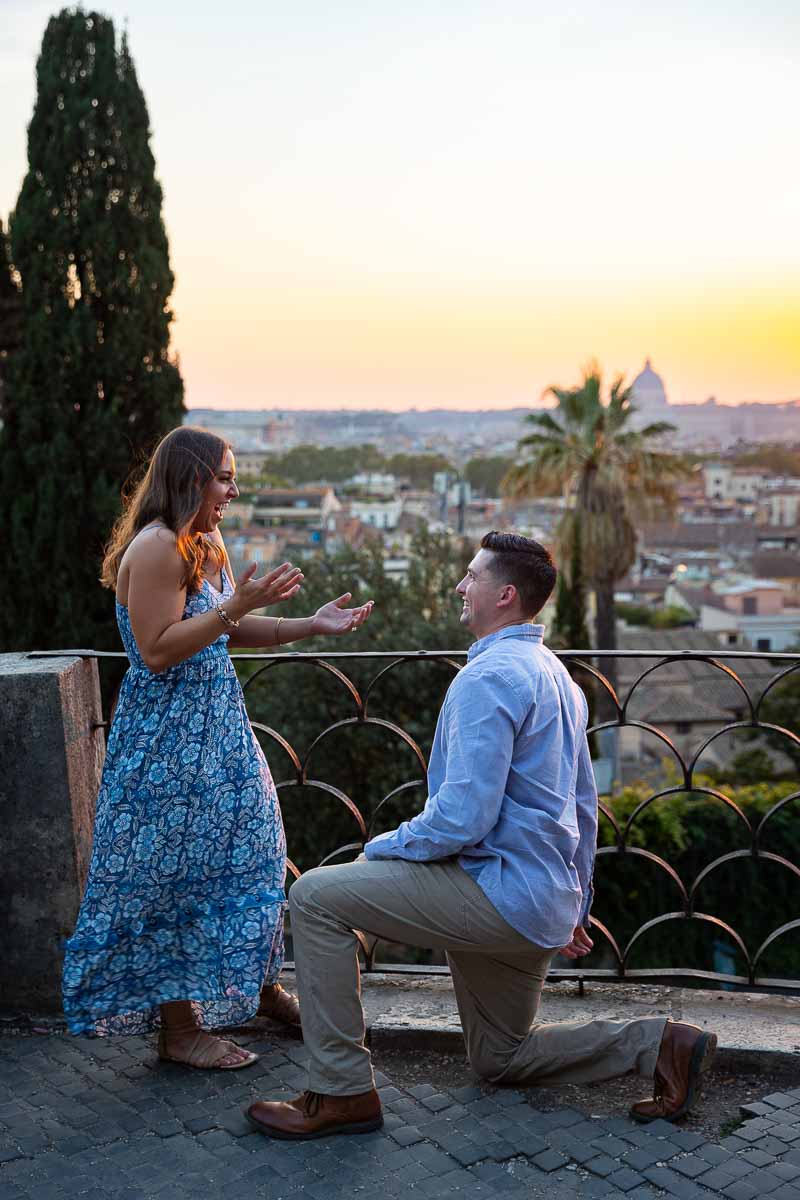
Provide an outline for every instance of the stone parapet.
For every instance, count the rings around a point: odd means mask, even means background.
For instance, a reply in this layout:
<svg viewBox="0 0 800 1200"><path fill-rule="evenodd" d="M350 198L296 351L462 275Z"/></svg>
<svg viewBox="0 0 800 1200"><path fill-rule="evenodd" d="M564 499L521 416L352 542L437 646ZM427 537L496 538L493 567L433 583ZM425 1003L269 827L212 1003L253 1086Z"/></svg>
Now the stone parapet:
<svg viewBox="0 0 800 1200"><path fill-rule="evenodd" d="M0 885L0 1008L47 1012L61 1009L62 942L72 931L83 891L91 853L95 804L105 751L97 661L67 656L37 659L21 654L1 654L0 663Z"/></svg>

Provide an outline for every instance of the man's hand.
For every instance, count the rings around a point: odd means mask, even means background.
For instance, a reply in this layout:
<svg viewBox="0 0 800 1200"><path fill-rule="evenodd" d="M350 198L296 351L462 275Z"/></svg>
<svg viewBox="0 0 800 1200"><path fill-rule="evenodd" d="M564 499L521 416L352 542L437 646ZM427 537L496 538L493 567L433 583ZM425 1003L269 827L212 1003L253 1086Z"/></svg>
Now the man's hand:
<svg viewBox="0 0 800 1200"><path fill-rule="evenodd" d="M588 935L587 931L581 926L576 926L570 943L560 949L559 953L568 958L573 959L585 956L593 949L593 941Z"/></svg>

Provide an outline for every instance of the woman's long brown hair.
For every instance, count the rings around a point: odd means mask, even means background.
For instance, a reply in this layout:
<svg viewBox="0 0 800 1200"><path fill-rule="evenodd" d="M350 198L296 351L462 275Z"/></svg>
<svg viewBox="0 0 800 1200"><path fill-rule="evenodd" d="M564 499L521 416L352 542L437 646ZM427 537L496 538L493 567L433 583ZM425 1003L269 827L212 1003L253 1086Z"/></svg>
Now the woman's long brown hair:
<svg viewBox="0 0 800 1200"><path fill-rule="evenodd" d="M178 552L184 563L183 585L191 593L201 590L205 563L210 559L218 570L225 562L224 552L201 533L192 533L191 526L200 506L205 488L218 471L229 446L225 441L210 432L187 425L171 431L159 443L141 480L123 501L123 511L114 526L106 548L100 581L106 587L115 589L120 563L128 545L143 528L158 519L176 535Z"/></svg>

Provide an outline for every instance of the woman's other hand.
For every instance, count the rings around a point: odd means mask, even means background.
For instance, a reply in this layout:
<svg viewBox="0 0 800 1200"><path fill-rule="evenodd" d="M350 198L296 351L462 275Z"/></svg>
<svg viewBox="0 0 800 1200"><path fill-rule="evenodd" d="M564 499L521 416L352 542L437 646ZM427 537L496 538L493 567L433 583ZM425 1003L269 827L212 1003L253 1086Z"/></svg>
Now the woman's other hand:
<svg viewBox="0 0 800 1200"><path fill-rule="evenodd" d="M289 562L285 562L267 574L257 579L253 577L258 566L254 563L247 567L240 577L233 596L225 608L235 620L254 610L289 600L299 592L304 578L303 573Z"/></svg>
<svg viewBox="0 0 800 1200"><path fill-rule="evenodd" d="M369 601L363 605L351 608L346 606L352 598L352 593L346 593L336 599L329 602L317 610L312 620L312 635L339 635L356 631L369 617L373 608L373 601Z"/></svg>

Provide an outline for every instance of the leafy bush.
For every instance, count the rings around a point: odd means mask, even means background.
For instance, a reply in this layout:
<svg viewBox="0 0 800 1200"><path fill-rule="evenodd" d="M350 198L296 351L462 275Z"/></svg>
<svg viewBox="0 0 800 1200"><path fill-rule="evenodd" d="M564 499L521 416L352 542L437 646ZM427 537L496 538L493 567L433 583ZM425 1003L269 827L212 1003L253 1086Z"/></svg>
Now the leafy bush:
<svg viewBox="0 0 800 1200"><path fill-rule="evenodd" d="M752 957L770 933L800 913L800 879L789 867L764 856L764 852L798 865L798 822L800 818L800 796L776 808L799 790L797 781L760 782L738 787L720 787L713 778L697 776L694 791L674 793L651 801L639 812L626 835L626 826L639 806L652 796L652 786L640 783L625 788L606 805L620 828L619 837L608 817L601 815L598 847L625 846L623 851L599 854L596 875L596 898L593 914L609 927L622 951L640 925L666 912L683 912L687 905L680 888L662 868L636 851L643 850L671 864L689 894L705 867L738 850L747 854L719 864L698 885L692 909L723 921L737 931ZM747 975L745 958L728 932L705 921L664 922L647 932L634 947L629 965L638 968L670 965L713 970L715 960L734 959L737 973ZM800 937L791 932L771 946L755 969L760 976L800 978ZM701 788L722 793L731 804ZM754 845L762 854L753 855Z"/></svg>
<svg viewBox="0 0 800 1200"><path fill-rule="evenodd" d="M692 613L687 609L681 606L671 605L655 608L629 602L617 601L614 606L617 617L624 620L628 625L664 629L693 624L695 619Z"/></svg>

